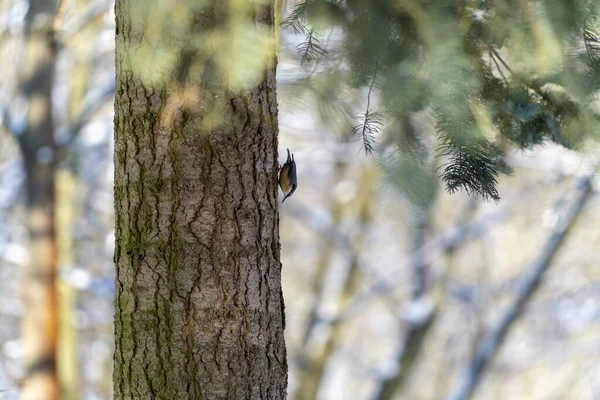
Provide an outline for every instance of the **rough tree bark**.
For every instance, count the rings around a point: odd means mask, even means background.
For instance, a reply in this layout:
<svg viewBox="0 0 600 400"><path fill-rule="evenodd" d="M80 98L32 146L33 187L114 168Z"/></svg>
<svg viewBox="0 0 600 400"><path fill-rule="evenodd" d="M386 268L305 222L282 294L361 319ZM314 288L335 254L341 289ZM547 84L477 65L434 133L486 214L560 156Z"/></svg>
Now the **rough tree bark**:
<svg viewBox="0 0 600 400"><path fill-rule="evenodd" d="M132 0L117 1L115 133L116 283L115 318L114 399L284 399L287 386L287 368L284 338L284 308L282 299L277 187L277 153L278 135L274 48L272 58L258 85L239 92L230 91L209 59L202 62L203 74L194 75L199 60L206 56L201 47L195 50L185 46L178 58L179 63L165 85L148 84L130 62L142 48L152 42L145 24L132 23L132 11L140 5ZM213 6L196 11L188 37L177 36L178 43L190 43L195 31L225 23L226 14ZM248 17L255 25L266 27L274 34L273 5L261 0ZM223 121L216 124L206 122L216 109ZM168 44L171 32L163 27L160 40ZM194 93L196 88L198 101L186 102L184 93Z"/></svg>
<svg viewBox="0 0 600 400"><path fill-rule="evenodd" d="M60 399L60 386L57 374L57 362L56 355L58 336L58 298L56 284L57 262L57 251L55 217L55 159L54 128L51 96L54 79L56 48L53 25L57 4L56 0L31 0L26 19L26 45L20 65L19 89L28 101L28 112L23 132L19 132L18 139L22 152L26 173L26 190L28 202L27 223L29 234L29 262L24 272L23 289L24 311L22 321L22 332L26 371L21 394L23 399L47 400Z"/></svg>

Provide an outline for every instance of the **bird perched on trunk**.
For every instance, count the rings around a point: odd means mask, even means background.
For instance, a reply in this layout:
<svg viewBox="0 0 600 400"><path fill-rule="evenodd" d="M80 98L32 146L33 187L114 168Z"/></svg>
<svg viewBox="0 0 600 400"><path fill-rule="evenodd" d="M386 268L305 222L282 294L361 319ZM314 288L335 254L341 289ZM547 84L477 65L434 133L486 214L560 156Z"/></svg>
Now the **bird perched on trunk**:
<svg viewBox="0 0 600 400"><path fill-rule="evenodd" d="M279 176L279 184L284 194L284 198L282 203L296 191L297 185L296 166L293 154L290 154L289 148L287 151L288 155L286 161L280 171Z"/></svg>

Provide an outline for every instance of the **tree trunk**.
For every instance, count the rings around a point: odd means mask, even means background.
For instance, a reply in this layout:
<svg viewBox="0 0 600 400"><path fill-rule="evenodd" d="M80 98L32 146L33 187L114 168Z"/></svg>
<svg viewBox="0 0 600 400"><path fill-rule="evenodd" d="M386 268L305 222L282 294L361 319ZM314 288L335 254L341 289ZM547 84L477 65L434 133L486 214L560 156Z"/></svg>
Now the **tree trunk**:
<svg viewBox="0 0 600 400"><path fill-rule="evenodd" d="M258 84L237 93L225 87L224 78L205 56L204 48L183 47L178 58L179 64L161 84L149 84L132 62L153 39L147 37L153 26L132 19L131 11L140 5L131 0L121 0L116 3L117 27L115 125L116 289L115 314L114 398L122 399L285 399L287 383L287 368L284 338L284 310L282 298L277 189L277 112L274 53ZM195 31L224 23L224 14L216 6L195 11L190 31L183 36L180 29L175 40L167 18L161 29L161 40L165 43L191 43ZM273 5L260 2L248 16L253 24L266 26L273 35ZM199 68L205 70L200 79L193 73ZM213 122L216 110L221 122Z"/></svg>
<svg viewBox="0 0 600 400"><path fill-rule="evenodd" d="M19 89L29 102L25 130L18 138L24 159L28 202L29 262L24 274L23 289L24 311L22 321L22 332L26 369L26 376L23 382L22 399L49 400L60 398L60 385L58 380L56 355L58 336L58 298L56 284L57 262L57 250L55 220L55 158L54 129L51 98L54 75L56 44L53 35L52 25L56 9L56 1L46 0L32 0L30 4L26 20L26 46L19 76Z"/></svg>

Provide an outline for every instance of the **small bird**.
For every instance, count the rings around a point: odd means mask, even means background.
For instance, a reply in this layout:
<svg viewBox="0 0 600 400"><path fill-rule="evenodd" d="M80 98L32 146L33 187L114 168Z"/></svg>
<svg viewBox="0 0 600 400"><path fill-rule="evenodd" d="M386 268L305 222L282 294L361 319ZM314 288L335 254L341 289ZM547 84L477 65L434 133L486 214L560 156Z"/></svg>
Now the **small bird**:
<svg viewBox="0 0 600 400"><path fill-rule="evenodd" d="M289 148L287 151L288 155L286 161L280 171L279 178L279 184L284 194L284 198L282 203L289 197L294 193L297 187L297 183L296 166L293 154L290 154Z"/></svg>

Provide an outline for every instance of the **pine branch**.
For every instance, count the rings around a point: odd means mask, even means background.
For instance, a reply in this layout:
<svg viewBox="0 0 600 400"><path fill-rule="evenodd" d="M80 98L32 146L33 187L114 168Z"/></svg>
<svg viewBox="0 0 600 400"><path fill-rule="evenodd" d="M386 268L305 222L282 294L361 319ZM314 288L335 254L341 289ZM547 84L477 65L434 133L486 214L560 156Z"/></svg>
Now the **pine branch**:
<svg viewBox="0 0 600 400"><path fill-rule="evenodd" d="M322 47L318 38L318 34L313 30L315 29L310 29L306 34L306 38L305 42L301 43L295 47L301 56L301 65L304 65L312 63L317 63L328 56L326 48Z"/></svg>
<svg viewBox="0 0 600 400"><path fill-rule="evenodd" d="M359 140L362 140L365 152L369 155L373 153L375 141L376 143L375 137L381 130L383 123L381 114L376 112L372 112L368 110L361 116L362 123L353 127L352 132L352 136L359 136Z"/></svg>
<svg viewBox="0 0 600 400"><path fill-rule="evenodd" d="M357 125L352 128L352 136L358 136L360 141L362 140L364 149L366 154L371 155L373 152L374 145L376 141L375 136L380 132L383 125L383 117L381 113L370 111L371 97L375 85L378 72L378 66L377 66L372 78L372 79L367 96L367 104L365 113L361 117L362 123Z"/></svg>
<svg viewBox="0 0 600 400"><path fill-rule="evenodd" d="M497 59L494 54L497 54L497 52L493 51L494 50L490 48L489 55L496 67L505 84L508 84L508 80L507 80Z"/></svg>
<svg viewBox="0 0 600 400"><path fill-rule="evenodd" d="M502 64L508 71L509 72L512 74L512 70L510 67L504 60L500 55L496 49L492 46L490 46L490 49L492 53Z"/></svg>
<svg viewBox="0 0 600 400"><path fill-rule="evenodd" d="M311 0L304 0L297 4L289 15L281 24L284 29L292 29L296 33L301 33L306 36L305 41L296 46L297 51L301 56L301 65L317 62L327 57L328 53L326 49L320 44L319 35L313 28L310 28L306 20L306 11Z"/></svg>
<svg viewBox="0 0 600 400"><path fill-rule="evenodd" d="M438 155L448 157L448 162L438 167L443 169L442 178L449 193L453 193L460 189L464 189L469 194L478 194L483 198L497 201L501 198L496 188L498 172L497 166L500 159L501 152L497 149L485 138L470 134L472 130L477 128L475 122L471 120L466 122L457 121L441 112L437 112L436 129L441 141Z"/></svg>
<svg viewBox="0 0 600 400"><path fill-rule="evenodd" d="M598 20L598 16L593 16L585 22L583 30L583 41L585 46L585 50L588 58L588 70L587 75L589 83L587 82L588 87L597 89L600 85L600 36L597 32L594 25L597 25Z"/></svg>
<svg viewBox="0 0 600 400"><path fill-rule="evenodd" d="M281 24L284 29L293 29L295 33L299 33L308 34L309 31L305 17L306 17L306 11L309 4L311 0L305 0L298 3L288 17L283 20Z"/></svg>

